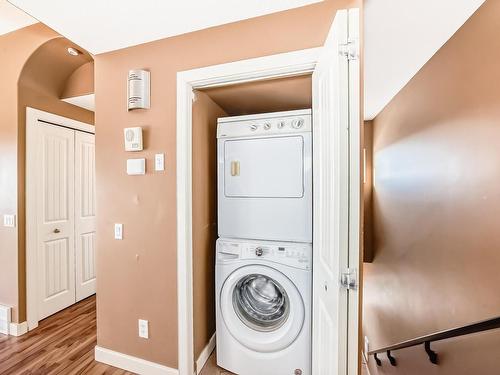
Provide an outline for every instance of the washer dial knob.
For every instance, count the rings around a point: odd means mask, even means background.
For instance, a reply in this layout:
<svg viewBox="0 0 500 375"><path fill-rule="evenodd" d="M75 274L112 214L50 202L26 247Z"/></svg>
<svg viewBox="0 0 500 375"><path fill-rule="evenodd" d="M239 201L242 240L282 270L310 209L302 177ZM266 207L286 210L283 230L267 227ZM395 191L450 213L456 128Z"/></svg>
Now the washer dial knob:
<svg viewBox="0 0 500 375"><path fill-rule="evenodd" d="M285 125L285 121L281 120L282 121L279 121L277 125L278 129L282 129Z"/></svg>
<svg viewBox="0 0 500 375"><path fill-rule="evenodd" d="M251 126L250 124L250 130L255 131L257 130L258 126L256 124L252 124Z"/></svg>
<svg viewBox="0 0 500 375"><path fill-rule="evenodd" d="M263 255L264 251L263 251L262 247L257 247L255 250L255 252L256 256L260 256L259 257Z"/></svg>
<svg viewBox="0 0 500 375"><path fill-rule="evenodd" d="M292 121L292 127L296 129L300 129L304 124L304 120L301 118L302 119L297 119Z"/></svg>
<svg viewBox="0 0 500 375"><path fill-rule="evenodd" d="M271 128L271 124L269 123L265 123L264 126L263 126L265 130L269 130Z"/></svg>

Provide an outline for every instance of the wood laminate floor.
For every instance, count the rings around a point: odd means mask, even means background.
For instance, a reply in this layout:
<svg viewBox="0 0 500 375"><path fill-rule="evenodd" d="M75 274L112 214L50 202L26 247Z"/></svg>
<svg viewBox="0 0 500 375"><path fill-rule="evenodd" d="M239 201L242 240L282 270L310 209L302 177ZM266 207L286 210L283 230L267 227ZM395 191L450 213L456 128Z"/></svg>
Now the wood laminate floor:
<svg viewBox="0 0 500 375"><path fill-rule="evenodd" d="M95 296L86 299L40 322L39 327L20 337L7 336L0 334L0 375L23 375L34 374L41 375L58 374L131 375L132 373L96 362L94 358L94 348L96 344L96 313Z"/></svg>
<svg viewBox="0 0 500 375"><path fill-rule="evenodd" d="M0 375L50 375L61 374L65 375L80 374L103 375L133 375L135 374L94 361L94 348L96 344L96 310L95 295L78 303L40 322L39 327L20 337L7 336L0 334ZM236 375L216 365L216 351L214 351L203 368L200 375ZM363 375L366 370L366 365L363 365Z"/></svg>

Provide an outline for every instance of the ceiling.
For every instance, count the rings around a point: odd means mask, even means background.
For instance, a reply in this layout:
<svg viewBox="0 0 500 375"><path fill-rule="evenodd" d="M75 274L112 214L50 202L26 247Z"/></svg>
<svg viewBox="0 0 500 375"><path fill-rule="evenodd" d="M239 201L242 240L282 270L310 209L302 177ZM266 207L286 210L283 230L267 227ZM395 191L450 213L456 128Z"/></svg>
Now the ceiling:
<svg viewBox="0 0 500 375"><path fill-rule="evenodd" d="M420 69L446 42L464 23L485 0L365 0L365 38L364 42L365 54L364 68L365 106L365 119L373 119L409 81Z"/></svg>
<svg viewBox="0 0 500 375"><path fill-rule="evenodd" d="M312 104L312 80L311 75L303 75L291 77L260 81L255 81L241 84L211 88L203 90L215 102L230 116L293 110L311 108Z"/></svg>
<svg viewBox="0 0 500 375"><path fill-rule="evenodd" d="M17 6L93 54L97 54L168 37L206 28L319 2L321 0L275 0L271 1L255 0L185 0L181 1L161 0L127 0L113 1L93 0L79 1L57 0L8 0Z"/></svg>
<svg viewBox="0 0 500 375"><path fill-rule="evenodd" d="M5 34L10 32L30 25L38 22L38 21L10 4L5 0L0 0L0 35Z"/></svg>
<svg viewBox="0 0 500 375"><path fill-rule="evenodd" d="M108 1L96 0L78 1L56 0L8 0L13 4L24 10L61 34L92 53L97 54L188 32L309 4L320 0L240 0L235 7L235 0L195 0L173 1L147 0L139 2L134 0ZM365 119L373 119L472 14L485 0L365 0L365 40L364 44L365 52ZM5 4L5 0L0 0L0 35L4 30L19 28L36 21Z"/></svg>

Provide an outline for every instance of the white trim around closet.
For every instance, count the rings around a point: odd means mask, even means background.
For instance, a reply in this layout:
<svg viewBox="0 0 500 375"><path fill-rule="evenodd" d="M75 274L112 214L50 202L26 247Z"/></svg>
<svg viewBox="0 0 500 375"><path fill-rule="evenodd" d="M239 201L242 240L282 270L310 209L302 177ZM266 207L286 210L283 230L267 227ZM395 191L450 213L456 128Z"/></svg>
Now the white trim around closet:
<svg viewBox="0 0 500 375"><path fill-rule="evenodd" d="M193 294L192 243L192 114L193 90L210 87L230 85L240 83L305 74L312 74L322 48L313 48L217 65L180 72L177 75L177 188L177 266L178 310L178 363L180 375L190 375L194 373L195 369L193 334Z"/></svg>

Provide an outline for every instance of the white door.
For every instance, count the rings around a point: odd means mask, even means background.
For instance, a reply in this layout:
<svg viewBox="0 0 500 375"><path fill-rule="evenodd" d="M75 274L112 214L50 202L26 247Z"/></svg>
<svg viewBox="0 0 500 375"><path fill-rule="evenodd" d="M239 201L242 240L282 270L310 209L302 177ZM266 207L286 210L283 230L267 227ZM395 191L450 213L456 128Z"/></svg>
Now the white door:
<svg viewBox="0 0 500 375"><path fill-rule="evenodd" d="M313 269L313 366L312 373L318 375L357 374L357 344L358 338L357 327L354 332L347 329L357 325L357 290L343 288L340 282L342 275L349 267L350 252L359 254L358 240L351 244L351 235L359 234L359 228L352 217L360 217L349 204L359 197L359 186L351 186L350 175L359 173L360 169L355 160L351 160L350 153L355 154L356 143L351 144L349 132L356 133L359 123L353 123L354 117L350 117L350 112L359 111L359 73L357 65L352 64L357 58L357 39L359 27L357 10L342 10L337 13L319 61L313 74L313 95L314 225L313 242L314 246ZM351 268L358 268L353 263ZM350 309L356 310L354 315ZM348 295L355 294L355 298Z"/></svg>
<svg viewBox="0 0 500 375"><path fill-rule="evenodd" d="M38 311L38 319L42 319L70 305L75 303L75 288L74 227L75 223L74 202L74 131L62 127L38 123L37 128L38 135L37 140L36 180L37 190L37 235Z"/></svg>
<svg viewBox="0 0 500 375"><path fill-rule="evenodd" d="M75 132L75 231L76 269L76 300L79 301L95 293L96 287L95 250L96 220L95 215L96 199L95 195L96 191L95 178L95 135L81 132Z"/></svg>

